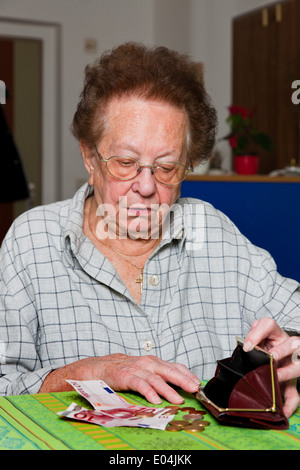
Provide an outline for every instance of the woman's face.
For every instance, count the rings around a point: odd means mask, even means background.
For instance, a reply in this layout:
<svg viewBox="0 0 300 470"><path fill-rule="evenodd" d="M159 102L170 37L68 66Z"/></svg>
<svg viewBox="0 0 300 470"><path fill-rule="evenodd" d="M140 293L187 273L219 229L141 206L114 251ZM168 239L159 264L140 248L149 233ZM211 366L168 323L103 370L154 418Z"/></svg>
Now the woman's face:
<svg viewBox="0 0 300 470"><path fill-rule="evenodd" d="M147 165L153 165L160 162L179 162L188 166L186 144L188 124L186 113L177 108L164 102L154 101L148 101L134 97L113 98L107 106L106 117L106 131L100 142L96 144L98 152L104 160L114 156L132 157L142 164ZM106 222L115 215L116 229L119 234L140 238L147 238L157 232L158 224L162 224L159 220L157 208L160 206L162 218L180 195L180 185L166 186L156 181L149 168L145 168L134 179L127 181L121 181L116 179L107 171L106 164L102 162L95 151L91 152L81 145L85 163L90 175L89 183L94 186L94 193L98 208L98 214L103 216Z"/></svg>

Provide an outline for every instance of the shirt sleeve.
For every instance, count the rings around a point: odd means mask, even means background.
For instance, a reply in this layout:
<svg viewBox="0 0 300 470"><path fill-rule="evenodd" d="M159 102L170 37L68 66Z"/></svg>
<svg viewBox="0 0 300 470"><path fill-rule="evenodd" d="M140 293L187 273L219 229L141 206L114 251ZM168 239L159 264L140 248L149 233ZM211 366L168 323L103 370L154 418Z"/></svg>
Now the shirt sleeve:
<svg viewBox="0 0 300 470"><path fill-rule="evenodd" d="M270 254L262 249L252 246L252 250L256 250L260 257L259 268L250 268L256 272L251 279L255 279L255 286L249 281L247 287L247 296L254 308L254 318L252 314L248 318L249 328L255 319L259 319L265 317L272 317L280 327L285 330L295 331L296 333L300 333L300 284L295 280L283 277L278 273L276 263ZM245 310L247 318L247 307Z"/></svg>
<svg viewBox="0 0 300 470"><path fill-rule="evenodd" d="M293 330L299 333L300 331L300 285L297 281L283 277L277 272L276 265L271 257L266 257L262 264L261 275L259 286L258 298L257 315L258 318L271 315L281 328L288 330Z"/></svg>
<svg viewBox="0 0 300 470"><path fill-rule="evenodd" d="M277 269L276 262L268 251L256 246L247 239L227 216L209 205L207 209L209 214L208 218L213 220L219 230L219 239L214 235L219 252L223 259L223 273L225 277L224 283L229 282L232 276L232 282L236 281L238 292L238 299L241 318L243 335L246 336L253 322L264 317L272 317L282 329L300 333L300 284L295 280L281 276ZM227 325L229 332L231 325ZM214 249L213 256L217 248Z"/></svg>
<svg viewBox="0 0 300 470"><path fill-rule="evenodd" d="M38 392L47 374L52 371L52 367L43 368L36 347L38 336L38 322L34 295L29 277L26 272L24 261L18 252L18 241L12 228L3 243L0 252L0 395L34 394Z"/></svg>

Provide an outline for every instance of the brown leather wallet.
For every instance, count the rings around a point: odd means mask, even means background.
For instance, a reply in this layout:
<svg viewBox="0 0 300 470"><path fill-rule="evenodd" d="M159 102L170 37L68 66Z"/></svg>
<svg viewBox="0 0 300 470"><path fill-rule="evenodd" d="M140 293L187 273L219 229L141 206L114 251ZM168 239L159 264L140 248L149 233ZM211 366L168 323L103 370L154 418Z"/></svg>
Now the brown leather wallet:
<svg viewBox="0 0 300 470"><path fill-rule="evenodd" d="M289 423L283 412L281 394L277 376L276 364L271 354L258 347L249 352L243 351L243 340L237 339L237 346L231 357L217 361L215 376L202 388L197 392L196 396L201 402L214 416L221 423L230 425L264 429L288 429Z"/></svg>

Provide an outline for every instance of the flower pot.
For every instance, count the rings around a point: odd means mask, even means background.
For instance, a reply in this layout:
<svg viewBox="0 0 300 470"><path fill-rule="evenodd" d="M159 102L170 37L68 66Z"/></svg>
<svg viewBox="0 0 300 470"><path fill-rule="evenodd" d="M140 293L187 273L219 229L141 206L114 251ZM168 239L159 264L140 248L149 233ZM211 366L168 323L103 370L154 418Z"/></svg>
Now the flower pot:
<svg viewBox="0 0 300 470"><path fill-rule="evenodd" d="M244 155L238 155L234 156L234 170L237 174L241 174L248 175L255 174L258 172L259 164L259 159L258 155L254 154L246 154Z"/></svg>

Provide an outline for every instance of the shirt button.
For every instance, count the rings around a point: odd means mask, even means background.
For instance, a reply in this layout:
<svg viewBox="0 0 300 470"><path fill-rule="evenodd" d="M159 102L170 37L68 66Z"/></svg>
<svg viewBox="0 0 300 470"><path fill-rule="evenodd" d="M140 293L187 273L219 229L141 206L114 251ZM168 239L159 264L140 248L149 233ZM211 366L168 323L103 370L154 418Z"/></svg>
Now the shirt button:
<svg viewBox="0 0 300 470"><path fill-rule="evenodd" d="M159 277L156 275L152 275L150 278L150 284L153 286L157 286L159 283Z"/></svg>
<svg viewBox="0 0 300 470"><path fill-rule="evenodd" d="M142 346L145 351L149 351L153 348L154 344L151 340L148 340L144 341L144 342Z"/></svg>

